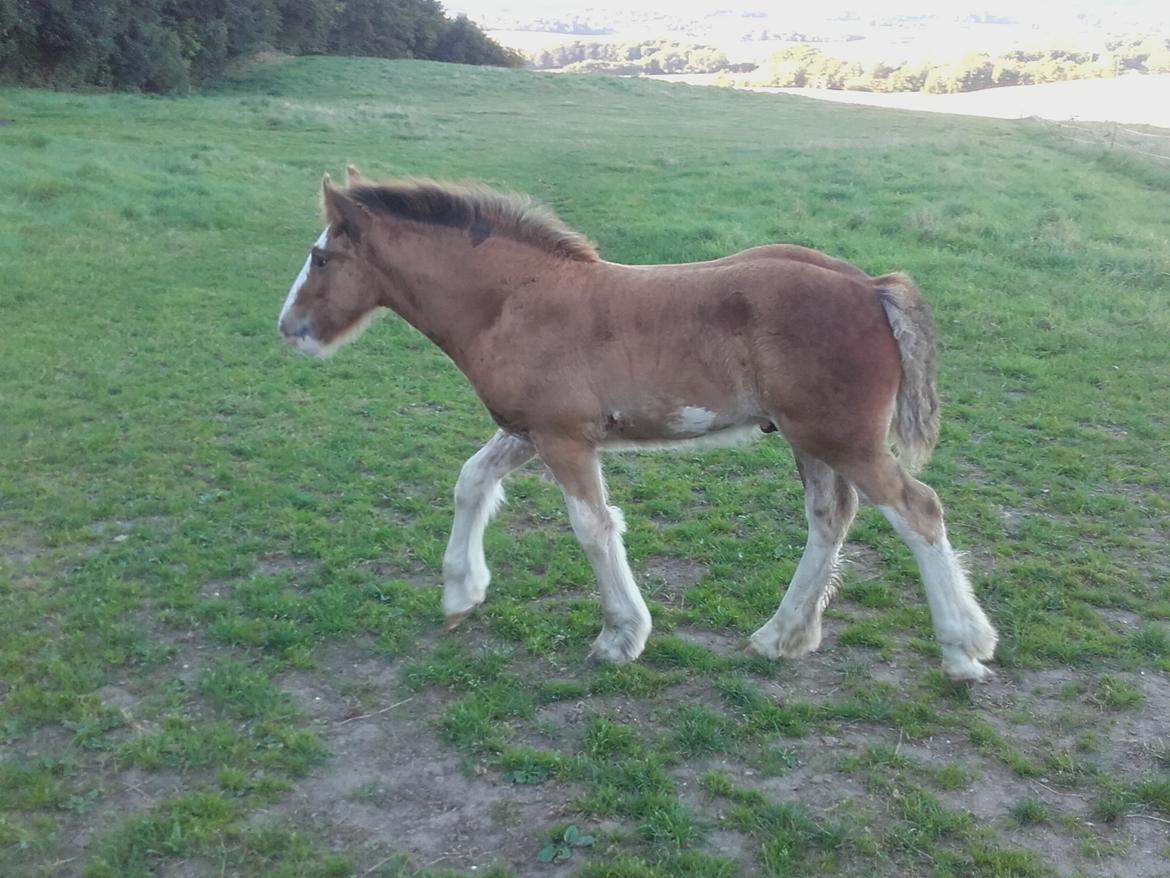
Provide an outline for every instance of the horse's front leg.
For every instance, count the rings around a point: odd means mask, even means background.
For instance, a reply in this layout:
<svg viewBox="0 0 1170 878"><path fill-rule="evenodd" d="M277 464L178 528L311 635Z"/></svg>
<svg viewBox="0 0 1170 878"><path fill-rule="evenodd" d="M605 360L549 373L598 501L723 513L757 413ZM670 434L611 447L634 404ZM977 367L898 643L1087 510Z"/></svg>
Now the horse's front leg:
<svg viewBox="0 0 1170 878"><path fill-rule="evenodd" d="M443 608L449 628L453 628L485 599L490 577L483 550L483 537L486 526L504 500L504 493L501 482L506 475L525 463L535 455L535 447L525 439L500 431L463 465L455 489L455 517L443 564L444 591Z"/></svg>
<svg viewBox="0 0 1170 878"><path fill-rule="evenodd" d="M623 516L618 508L609 506L596 450L586 444L564 439L542 440L537 437L539 453L562 487L572 528L590 563L598 581L603 613L603 628L593 645L589 658L594 661L621 663L632 661L641 654L651 629L651 617L630 570L622 538L625 527Z"/></svg>

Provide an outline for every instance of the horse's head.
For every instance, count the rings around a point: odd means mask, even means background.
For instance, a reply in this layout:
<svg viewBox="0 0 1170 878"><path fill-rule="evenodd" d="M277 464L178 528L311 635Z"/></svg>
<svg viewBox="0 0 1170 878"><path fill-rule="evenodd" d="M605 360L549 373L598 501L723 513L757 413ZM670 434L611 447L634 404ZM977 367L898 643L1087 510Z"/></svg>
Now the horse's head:
<svg viewBox="0 0 1170 878"><path fill-rule="evenodd" d="M379 285L384 279L368 259L368 237L373 220L370 214L333 185L327 174L323 181L323 203L327 226L312 248L287 297L278 320L278 329L284 339L303 353L326 358L362 331L379 306L378 293ZM357 172L350 169L351 181Z"/></svg>

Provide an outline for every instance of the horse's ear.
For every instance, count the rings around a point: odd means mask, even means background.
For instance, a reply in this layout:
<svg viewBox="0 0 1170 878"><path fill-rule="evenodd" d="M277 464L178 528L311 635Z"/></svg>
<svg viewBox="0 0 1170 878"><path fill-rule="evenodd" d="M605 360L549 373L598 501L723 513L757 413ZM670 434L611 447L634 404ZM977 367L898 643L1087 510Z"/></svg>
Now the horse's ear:
<svg viewBox="0 0 1170 878"><path fill-rule="evenodd" d="M325 214L328 224L338 226L340 231L350 237L355 243L360 241L369 228L371 217L367 210L334 186L330 177L326 173L322 185L322 195Z"/></svg>
<svg viewBox="0 0 1170 878"><path fill-rule="evenodd" d="M352 186L362 182L362 176L360 170L355 165L349 164L346 168L347 185Z"/></svg>

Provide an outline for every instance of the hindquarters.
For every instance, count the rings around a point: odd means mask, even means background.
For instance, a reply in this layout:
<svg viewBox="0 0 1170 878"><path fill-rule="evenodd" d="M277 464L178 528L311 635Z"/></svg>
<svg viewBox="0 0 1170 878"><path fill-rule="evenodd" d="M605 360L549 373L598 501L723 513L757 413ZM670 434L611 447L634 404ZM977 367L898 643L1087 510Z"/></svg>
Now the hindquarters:
<svg viewBox="0 0 1170 878"><path fill-rule="evenodd" d="M765 327L757 339L756 376L764 409L795 450L835 466L837 462L869 458L886 448L901 376L901 359L897 343L870 278L856 278L814 269L801 271L797 276L802 283L783 287L767 305Z"/></svg>
<svg viewBox="0 0 1170 878"><path fill-rule="evenodd" d="M781 288L768 315L769 326L759 337L758 375L762 396L777 426L798 450L829 463L872 459L885 454L892 439L906 468L917 469L927 461L937 439L939 423L934 329L929 310L910 278L896 273L876 278L807 268L785 275L801 282Z"/></svg>

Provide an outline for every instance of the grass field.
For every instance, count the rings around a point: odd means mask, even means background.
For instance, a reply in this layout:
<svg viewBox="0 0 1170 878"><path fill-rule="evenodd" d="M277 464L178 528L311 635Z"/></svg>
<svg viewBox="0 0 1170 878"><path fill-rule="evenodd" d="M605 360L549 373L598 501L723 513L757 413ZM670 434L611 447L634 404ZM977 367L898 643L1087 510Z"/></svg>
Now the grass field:
<svg viewBox="0 0 1170 878"><path fill-rule="evenodd" d="M0 91L0 307L0 875L579 876L598 878L753 876L1167 876L1170 863L1170 174L1124 157L1074 151L1027 124L927 116L609 78L575 78L409 62L302 59L259 66L218 93L175 99ZM967 691L944 684L912 558L871 508L851 532L844 588L827 615L825 646L803 661L770 663L743 653L744 638L773 612L805 542L800 485L783 442L698 455L607 458L611 494L627 513L629 553L657 626L641 661L591 670L583 661L601 622L588 566L568 527L559 493L533 465L509 482L510 503L487 534L494 581L487 604L456 633L443 633L437 585L457 468L494 430L461 376L423 337L390 318L327 364L300 358L277 342L274 318L319 226L316 203L321 172L341 174L347 161L374 177L408 173L485 181L545 198L617 262L700 260L768 241L802 242L879 272L909 270L934 304L942 342L943 441L925 475L947 504L952 541L967 550L979 594L1002 634L994 682Z"/></svg>

